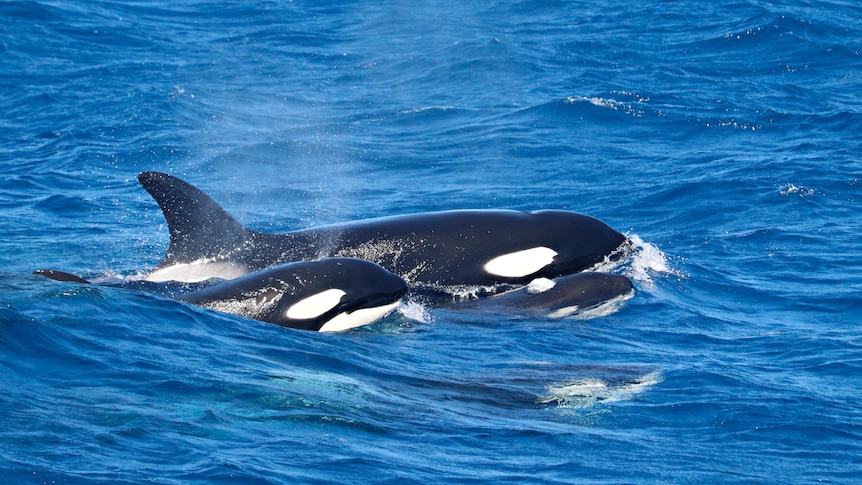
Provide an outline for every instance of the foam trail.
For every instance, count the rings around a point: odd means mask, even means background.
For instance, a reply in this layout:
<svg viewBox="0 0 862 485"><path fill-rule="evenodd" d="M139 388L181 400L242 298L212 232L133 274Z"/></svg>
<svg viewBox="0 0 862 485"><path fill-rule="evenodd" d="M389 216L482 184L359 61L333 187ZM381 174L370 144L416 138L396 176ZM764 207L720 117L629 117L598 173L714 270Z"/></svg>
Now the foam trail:
<svg viewBox="0 0 862 485"><path fill-rule="evenodd" d="M579 409L590 408L597 405L631 400L643 393L653 386L663 381L663 377L659 371L653 371L638 378L619 382L614 382L598 378L589 378L574 380L558 385L548 386L547 395L539 397L539 403L544 404L557 403L560 408Z"/></svg>

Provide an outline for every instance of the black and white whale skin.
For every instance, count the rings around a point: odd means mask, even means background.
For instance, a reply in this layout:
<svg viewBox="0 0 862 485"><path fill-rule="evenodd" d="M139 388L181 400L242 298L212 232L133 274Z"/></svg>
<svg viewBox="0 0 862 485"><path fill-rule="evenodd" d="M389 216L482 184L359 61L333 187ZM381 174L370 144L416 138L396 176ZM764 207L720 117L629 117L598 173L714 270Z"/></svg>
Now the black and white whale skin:
<svg viewBox="0 0 862 485"><path fill-rule="evenodd" d="M402 279L376 264L367 261L349 258L326 258L321 260L289 263L272 266L232 280L216 283L199 290L177 296L176 299L222 312L293 328L320 331L342 331L372 323L384 317L398 306L408 287ZM62 282L90 283L77 276L56 270L39 270L35 273Z"/></svg>
<svg viewBox="0 0 862 485"><path fill-rule="evenodd" d="M537 279L525 286L486 298L457 304L458 310L502 314L513 316L562 318L580 314L611 302L621 302L632 297L635 291L632 281L626 276L596 272L583 272L557 278L553 280L542 278Z"/></svg>
<svg viewBox="0 0 862 485"><path fill-rule="evenodd" d="M349 257L372 261L403 278L410 286L432 291L455 287L504 287L508 285L523 285L537 278L554 278L579 272L592 267L617 251L627 240L625 236L595 218L573 212L549 210L530 212L502 210L464 210L424 213L363 220L278 234L263 233L246 228L207 195L195 187L173 176L156 172L143 172L137 178L162 209L170 231L170 245L164 260L146 277L150 281L201 281L211 278L230 279L280 263L315 260L326 257Z"/></svg>

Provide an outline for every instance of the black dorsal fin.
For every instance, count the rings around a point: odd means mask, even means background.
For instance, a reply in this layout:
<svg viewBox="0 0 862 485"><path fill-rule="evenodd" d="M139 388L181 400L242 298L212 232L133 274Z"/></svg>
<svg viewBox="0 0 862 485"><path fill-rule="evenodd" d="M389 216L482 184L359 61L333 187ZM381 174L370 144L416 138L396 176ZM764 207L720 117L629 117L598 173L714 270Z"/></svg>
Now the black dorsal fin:
<svg viewBox="0 0 862 485"><path fill-rule="evenodd" d="M170 236L170 245L166 256L158 267L181 263L188 263L204 259L228 259L246 244L252 236L252 232L233 218L217 203L199 189L180 179L167 174L156 172L144 172L138 175L138 180L157 202L162 210L168 225Z"/></svg>

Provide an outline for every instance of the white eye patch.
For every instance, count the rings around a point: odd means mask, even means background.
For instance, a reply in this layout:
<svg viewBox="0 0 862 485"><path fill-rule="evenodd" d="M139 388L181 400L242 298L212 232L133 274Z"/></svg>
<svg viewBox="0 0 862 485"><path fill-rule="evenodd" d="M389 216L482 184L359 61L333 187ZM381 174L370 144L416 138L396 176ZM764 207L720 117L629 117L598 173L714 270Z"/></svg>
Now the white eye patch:
<svg viewBox="0 0 862 485"><path fill-rule="evenodd" d="M343 290L337 289L329 289L305 298L290 306L285 313L286 318L301 320L316 318L337 306L346 294Z"/></svg>
<svg viewBox="0 0 862 485"><path fill-rule="evenodd" d="M484 265L484 270L489 273L497 276L508 277L523 277L535 273L553 262L553 258L559 253L549 248L545 247L535 247L530 249L509 253L493 258Z"/></svg>
<svg viewBox="0 0 862 485"><path fill-rule="evenodd" d="M337 315L332 319L323 325L319 330L321 332L335 332L342 331L369 324L375 322L384 317L401 304L400 298L398 301L377 307L362 308L349 313L342 313Z"/></svg>

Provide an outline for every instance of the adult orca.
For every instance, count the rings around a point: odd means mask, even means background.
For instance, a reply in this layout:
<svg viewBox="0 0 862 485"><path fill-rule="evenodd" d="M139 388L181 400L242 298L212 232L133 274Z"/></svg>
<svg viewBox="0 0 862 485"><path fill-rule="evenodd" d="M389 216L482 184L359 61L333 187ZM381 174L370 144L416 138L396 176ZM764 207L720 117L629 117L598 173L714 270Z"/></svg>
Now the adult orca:
<svg viewBox="0 0 862 485"><path fill-rule="evenodd" d="M176 299L219 311L292 328L322 331L342 331L372 323L384 317L398 306L408 287L402 279L374 263L353 258L326 258L321 260L288 263L272 266L235 279L214 284L192 292L178 295ZM54 270L39 270L35 273L58 281L84 283L89 281L71 274Z"/></svg>
<svg viewBox="0 0 862 485"><path fill-rule="evenodd" d="M457 309L485 312L504 313L512 316L562 318L583 313L611 302L621 302L634 296L634 287L631 280L626 276L595 272L583 272L557 278L553 280L542 278L537 279L524 286L483 299L475 300L458 304Z"/></svg>
<svg viewBox="0 0 862 485"><path fill-rule="evenodd" d="M490 288L492 294L507 285L523 285L537 278L554 278L588 269L617 252L628 239L598 219L572 212L552 210L525 212L505 210L464 210L424 213L363 220L278 234L263 233L246 228L201 190L174 176L157 172L143 172L137 178L162 209L168 225L171 240L166 256L146 278L151 281L202 281L213 277L228 279L277 264L293 261L313 260L325 257L352 257L374 262L403 278L411 286L426 290L447 292L453 288Z"/></svg>

